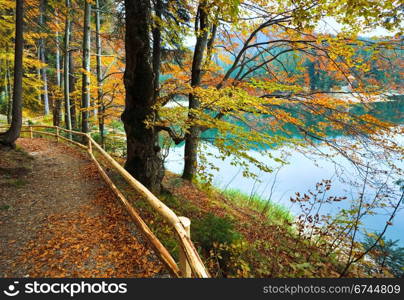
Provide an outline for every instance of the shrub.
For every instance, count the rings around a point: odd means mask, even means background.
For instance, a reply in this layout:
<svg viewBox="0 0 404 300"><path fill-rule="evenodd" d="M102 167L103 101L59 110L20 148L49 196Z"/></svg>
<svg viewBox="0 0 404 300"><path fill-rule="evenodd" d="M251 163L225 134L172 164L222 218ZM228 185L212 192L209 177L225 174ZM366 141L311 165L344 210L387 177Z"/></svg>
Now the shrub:
<svg viewBox="0 0 404 300"><path fill-rule="evenodd" d="M206 251L210 251L214 246L214 244L231 244L242 236L234 230L234 223L231 219L226 217L224 218L218 217L211 213L209 213L204 217L198 220L195 220L191 225L191 233L194 241Z"/></svg>

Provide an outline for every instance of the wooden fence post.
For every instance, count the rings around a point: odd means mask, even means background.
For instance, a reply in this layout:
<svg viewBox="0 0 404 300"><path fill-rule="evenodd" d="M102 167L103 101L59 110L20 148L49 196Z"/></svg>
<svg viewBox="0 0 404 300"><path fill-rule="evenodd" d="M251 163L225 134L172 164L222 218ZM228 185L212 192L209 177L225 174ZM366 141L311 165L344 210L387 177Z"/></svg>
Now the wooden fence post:
<svg viewBox="0 0 404 300"><path fill-rule="evenodd" d="M91 140L89 136L89 134L87 134L88 149L88 151L91 155L92 153L92 144Z"/></svg>
<svg viewBox="0 0 404 300"><path fill-rule="evenodd" d="M33 127L29 126L30 136L30 137L32 140L33 136L32 128Z"/></svg>
<svg viewBox="0 0 404 300"><path fill-rule="evenodd" d="M59 142L59 127L56 127L56 141Z"/></svg>
<svg viewBox="0 0 404 300"><path fill-rule="evenodd" d="M191 278L192 276L192 272L185 253L182 248L183 247L179 247L179 260L180 258L179 265L180 270L183 278ZM191 222L189 218L183 217L179 217L180 220L186 232L188 237L190 238L190 228Z"/></svg>

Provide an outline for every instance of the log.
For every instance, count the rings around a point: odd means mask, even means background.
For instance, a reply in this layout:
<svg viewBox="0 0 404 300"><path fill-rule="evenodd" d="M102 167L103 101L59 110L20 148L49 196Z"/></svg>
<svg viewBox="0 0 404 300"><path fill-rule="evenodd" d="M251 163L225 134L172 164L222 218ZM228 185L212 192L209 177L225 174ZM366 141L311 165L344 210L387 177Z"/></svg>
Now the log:
<svg viewBox="0 0 404 300"><path fill-rule="evenodd" d="M52 136L56 136L56 134L48 132L33 130L21 130L21 132L29 132L31 134L35 133L39 134Z"/></svg>
<svg viewBox="0 0 404 300"><path fill-rule="evenodd" d="M75 141L73 141L68 138L64 137L60 135L59 138L64 140L77 146L83 149L87 150L87 147Z"/></svg>
<svg viewBox="0 0 404 300"><path fill-rule="evenodd" d="M82 136L87 136L87 134L85 133L80 132L72 130L69 130L61 127L57 127L59 128L59 130L70 133ZM51 127L55 128L52 126L51 126Z"/></svg>
<svg viewBox="0 0 404 300"><path fill-rule="evenodd" d="M84 145L81 144L75 141L73 141L65 137L61 136L57 134L52 133L44 131L28 130L21 130L21 132L27 132L31 134L35 133L45 135L53 136L57 138L57 141L59 138L64 140L77 146L81 147L83 149L87 150L88 148ZM48 126L47 126L46 128L52 128ZM37 128L41 126L36 126ZM74 134L74 131L73 132Z"/></svg>
<svg viewBox="0 0 404 300"><path fill-rule="evenodd" d="M54 129L55 127L56 126L42 125L22 125L22 127L26 127L39 128L50 128Z"/></svg>

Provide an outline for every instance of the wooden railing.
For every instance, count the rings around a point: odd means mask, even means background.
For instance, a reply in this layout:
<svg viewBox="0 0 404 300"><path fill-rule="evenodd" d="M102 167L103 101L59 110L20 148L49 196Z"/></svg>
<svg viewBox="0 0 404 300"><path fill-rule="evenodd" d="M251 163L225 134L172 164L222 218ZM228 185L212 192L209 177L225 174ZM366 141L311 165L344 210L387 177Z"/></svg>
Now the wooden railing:
<svg viewBox="0 0 404 300"><path fill-rule="evenodd" d="M102 177L125 207L141 232L145 237L150 245L170 272L173 277L186 277L209 278L210 276L190 238L190 220L185 217L178 217L175 213L129 173L115 160L88 134L54 126L38 125L23 125L21 132L29 133L31 139L35 134L46 135L55 137L58 142L60 139L86 150L88 154L98 169ZM179 264L177 264L169 252L154 234L143 220L135 209L111 180L94 155L95 150L125 179L127 183L139 193L174 229L179 243ZM71 136L80 136L82 142L74 141ZM61 131L68 133L69 138L61 135ZM52 129L56 132L40 131L44 129Z"/></svg>

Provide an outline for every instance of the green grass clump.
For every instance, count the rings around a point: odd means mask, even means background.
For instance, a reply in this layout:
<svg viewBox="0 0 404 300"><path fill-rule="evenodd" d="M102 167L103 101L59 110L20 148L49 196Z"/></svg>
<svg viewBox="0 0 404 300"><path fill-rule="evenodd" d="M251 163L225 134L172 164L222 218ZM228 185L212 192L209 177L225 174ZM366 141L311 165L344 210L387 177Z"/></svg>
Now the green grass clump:
<svg viewBox="0 0 404 300"><path fill-rule="evenodd" d="M263 213L267 216L269 221L277 224L288 223L292 222L294 218L288 209L283 206L279 204L274 203L270 200L263 199L263 198L257 195L248 195L236 189L227 189L229 190L220 191L221 194L238 206L242 207L246 207L258 212Z"/></svg>
<svg viewBox="0 0 404 300"><path fill-rule="evenodd" d="M235 241L241 238L241 235L235 231L234 225L234 221L228 217L224 217L224 218L216 216L211 213L209 213L202 218L195 220L191 225L191 229L193 240L206 251L213 249L215 244L225 244L230 245Z"/></svg>

